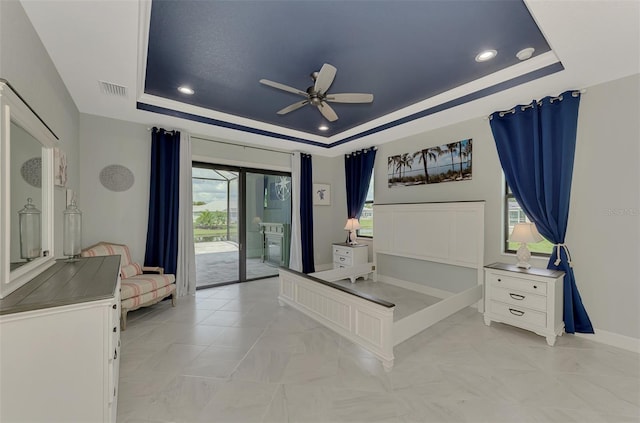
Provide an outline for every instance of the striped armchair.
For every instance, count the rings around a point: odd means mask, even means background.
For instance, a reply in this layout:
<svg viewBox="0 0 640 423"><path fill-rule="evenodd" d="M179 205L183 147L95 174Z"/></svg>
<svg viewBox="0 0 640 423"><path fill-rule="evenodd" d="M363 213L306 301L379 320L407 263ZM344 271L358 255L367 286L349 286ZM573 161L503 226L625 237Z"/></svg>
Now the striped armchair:
<svg viewBox="0 0 640 423"><path fill-rule="evenodd" d="M163 269L159 267L144 267L132 261L128 247L125 245L101 242L82 251L82 257L88 257L110 255L121 255L121 266L120 270L121 282L120 298L121 302L121 330L126 330L127 312L143 307L153 305L171 295L172 301L172 306L175 306L176 293L175 276L170 274L164 274Z"/></svg>

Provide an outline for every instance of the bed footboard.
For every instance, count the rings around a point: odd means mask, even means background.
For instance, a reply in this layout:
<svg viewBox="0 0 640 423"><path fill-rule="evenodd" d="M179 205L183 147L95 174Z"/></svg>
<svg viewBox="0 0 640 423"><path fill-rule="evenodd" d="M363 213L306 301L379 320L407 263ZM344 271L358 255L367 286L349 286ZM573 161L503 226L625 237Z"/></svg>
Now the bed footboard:
<svg viewBox="0 0 640 423"><path fill-rule="evenodd" d="M279 301L281 305L287 304L369 351L382 361L383 366L387 371L392 368L394 359L393 350L394 343L393 334L393 320L394 304L376 298L364 296L348 289L301 273L281 268L279 272L280 286Z"/></svg>

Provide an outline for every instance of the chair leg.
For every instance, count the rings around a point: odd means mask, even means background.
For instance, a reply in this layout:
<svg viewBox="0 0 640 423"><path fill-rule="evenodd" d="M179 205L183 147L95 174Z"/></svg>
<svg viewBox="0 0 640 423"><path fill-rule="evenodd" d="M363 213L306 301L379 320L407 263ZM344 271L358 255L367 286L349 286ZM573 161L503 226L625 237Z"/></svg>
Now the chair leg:
<svg viewBox="0 0 640 423"><path fill-rule="evenodd" d="M176 297L175 293L173 293L171 299L172 307L175 307L176 305Z"/></svg>

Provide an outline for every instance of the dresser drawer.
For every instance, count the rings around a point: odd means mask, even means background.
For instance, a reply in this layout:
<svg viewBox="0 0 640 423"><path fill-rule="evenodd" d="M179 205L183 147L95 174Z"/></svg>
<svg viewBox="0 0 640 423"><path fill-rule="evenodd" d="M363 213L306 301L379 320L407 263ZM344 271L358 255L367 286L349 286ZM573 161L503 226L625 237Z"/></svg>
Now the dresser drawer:
<svg viewBox="0 0 640 423"><path fill-rule="evenodd" d="M543 296L547 294L547 284L544 282L535 281L526 279L498 274L489 273L487 276L488 282L492 287L496 288L511 289Z"/></svg>
<svg viewBox="0 0 640 423"><path fill-rule="evenodd" d="M524 307L520 307L510 304L503 303L493 300L489 302L490 312L495 315L501 316L508 320L510 324L512 322L538 326L543 328L546 327L546 313L532 310Z"/></svg>
<svg viewBox="0 0 640 423"><path fill-rule="evenodd" d="M511 290L494 287L491 291L489 300L494 300L513 305L517 307L523 307L545 312L547 311L547 300L546 296L538 295L516 290Z"/></svg>

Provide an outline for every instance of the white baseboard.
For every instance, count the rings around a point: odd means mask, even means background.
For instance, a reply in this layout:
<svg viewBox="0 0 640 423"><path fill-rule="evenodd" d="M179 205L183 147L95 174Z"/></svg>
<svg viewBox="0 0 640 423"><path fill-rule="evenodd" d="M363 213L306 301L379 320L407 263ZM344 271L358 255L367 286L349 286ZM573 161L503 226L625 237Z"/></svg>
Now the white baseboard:
<svg viewBox="0 0 640 423"><path fill-rule="evenodd" d="M640 339L635 338L595 328L595 334L589 334L575 333L575 336L623 349L640 354Z"/></svg>

